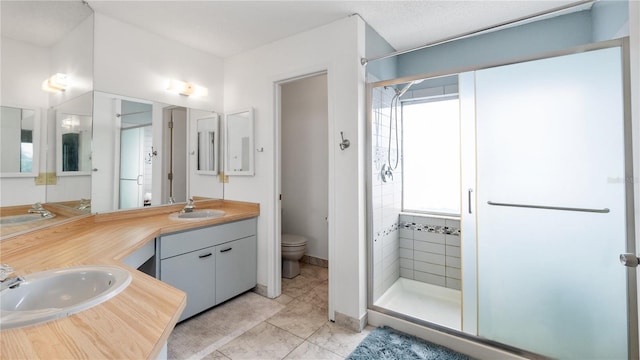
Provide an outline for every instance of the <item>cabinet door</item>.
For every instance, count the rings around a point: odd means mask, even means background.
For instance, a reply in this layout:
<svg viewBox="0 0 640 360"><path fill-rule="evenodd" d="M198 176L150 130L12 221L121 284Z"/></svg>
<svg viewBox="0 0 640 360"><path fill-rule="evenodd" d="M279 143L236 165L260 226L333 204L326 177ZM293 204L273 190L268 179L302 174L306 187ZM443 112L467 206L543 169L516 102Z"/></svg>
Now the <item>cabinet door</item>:
<svg viewBox="0 0 640 360"><path fill-rule="evenodd" d="M215 262L214 247L209 247L204 249L161 260L161 280L187 293L187 304L179 320L179 322L215 305L215 280L213 276L215 269Z"/></svg>
<svg viewBox="0 0 640 360"><path fill-rule="evenodd" d="M257 265L256 236L251 236L216 246L215 247L215 257L216 305L254 287L257 282Z"/></svg>

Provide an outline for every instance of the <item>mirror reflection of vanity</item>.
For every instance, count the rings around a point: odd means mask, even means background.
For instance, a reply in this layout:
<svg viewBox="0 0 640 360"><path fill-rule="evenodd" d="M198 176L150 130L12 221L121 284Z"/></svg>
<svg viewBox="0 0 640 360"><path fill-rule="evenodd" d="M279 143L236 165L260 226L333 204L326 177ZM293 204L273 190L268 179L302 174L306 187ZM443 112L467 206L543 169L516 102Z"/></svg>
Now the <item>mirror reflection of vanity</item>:
<svg viewBox="0 0 640 360"><path fill-rule="evenodd" d="M69 173L76 167L79 171L90 165L91 137L91 101L86 105L83 112L78 112L74 109L90 95L93 87L93 11L82 2L58 1L45 2L3 1L0 4L1 26L2 79L1 118L2 129L0 179L2 187L1 197L2 237L13 228L22 231L65 219L89 211L74 209L85 198L90 196L88 176L68 176L66 180L57 170L58 145L67 150ZM55 217L41 219L24 216L30 210L39 213L31 207L37 203L42 203L47 211L59 206ZM61 116L60 121L70 127L63 136L69 144L63 147L56 137L58 133L57 114ZM74 144L77 145L77 161L73 161ZM5 217L18 215L9 221Z"/></svg>
<svg viewBox="0 0 640 360"><path fill-rule="evenodd" d="M180 94L175 98L182 106L171 105L172 97L167 97L168 103L132 98L124 88L119 96L100 92L100 85L93 82L94 60L94 32L94 13L85 3L64 1L39 2L37 7L22 1L2 1L0 14L2 18L2 112L2 156L14 154L15 159L5 162L3 157L0 174L2 189L0 204L1 217L24 214L36 203L42 203L45 209L57 213L48 223L85 213L114 211L120 208L119 188L124 188L122 162L115 159L115 154L131 154L130 150L122 149L122 130L150 124L135 124L133 118L124 115L122 107L115 109L115 98L147 104L151 109L151 142L140 142L138 154L141 167L151 167L150 189L142 192L143 201L134 206L168 204L172 186L190 197L223 198L224 177L215 175L253 175L253 110L227 114L224 125L219 115L211 110L199 110L185 107ZM59 32L42 25L56 20L54 14L66 14ZM106 206L96 206L96 193L111 194ZM171 141L167 127L168 118L184 126L172 129L176 137ZM168 185L166 180L173 165L174 185ZM3 223L1 237L13 225ZM56 84L59 74L64 74L65 84ZM152 201L146 202L147 192L152 192ZM143 183L143 179L137 175L134 182ZM37 220L28 228L38 228ZM190 193L188 189L197 189L197 193ZM178 179L180 173L186 179ZM177 202L186 200L176 197ZM231 156L223 157L226 151Z"/></svg>

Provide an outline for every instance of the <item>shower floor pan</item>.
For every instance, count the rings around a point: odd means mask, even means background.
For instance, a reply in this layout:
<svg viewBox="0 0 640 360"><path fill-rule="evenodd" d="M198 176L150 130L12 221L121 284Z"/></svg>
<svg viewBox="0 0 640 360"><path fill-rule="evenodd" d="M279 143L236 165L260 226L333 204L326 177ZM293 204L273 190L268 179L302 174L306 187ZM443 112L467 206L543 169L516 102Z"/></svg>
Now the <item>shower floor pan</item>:
<svg viewBox="0 0 640 360"><path fill-rule="evenodd" d="M400 278L376 301L375 305L386 309L457 330L461 330L461 291L424 283L404 278Z"/></svg>

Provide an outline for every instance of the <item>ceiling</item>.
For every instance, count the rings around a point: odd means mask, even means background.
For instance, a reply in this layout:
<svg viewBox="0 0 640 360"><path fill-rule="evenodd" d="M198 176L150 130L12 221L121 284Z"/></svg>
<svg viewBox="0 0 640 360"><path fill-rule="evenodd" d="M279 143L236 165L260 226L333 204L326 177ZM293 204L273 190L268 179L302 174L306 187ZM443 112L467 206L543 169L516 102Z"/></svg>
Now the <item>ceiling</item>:
<svg viewBox="0 0 640 360"><path fill-rule="evenodd" d="M295 34L330 23L356 13L361 17L397 50L407 49L526 17L577 2L548 0L529 1L525 0L493 1L472 0L462 1L428 0L402 1L398 0L322 1L315 0L281 1L218 1L214 0L186 1L150 1L88 0L88 4L97 12L144 29L220 57L225 58ZM74 16L84 16L87 7L79 0L67 1L12 1L2 0L2 34L28 41L44 46L55 43L56 32L64 33L72 23L69 19ZM55 25L53 18L68 19Z"/></svg>

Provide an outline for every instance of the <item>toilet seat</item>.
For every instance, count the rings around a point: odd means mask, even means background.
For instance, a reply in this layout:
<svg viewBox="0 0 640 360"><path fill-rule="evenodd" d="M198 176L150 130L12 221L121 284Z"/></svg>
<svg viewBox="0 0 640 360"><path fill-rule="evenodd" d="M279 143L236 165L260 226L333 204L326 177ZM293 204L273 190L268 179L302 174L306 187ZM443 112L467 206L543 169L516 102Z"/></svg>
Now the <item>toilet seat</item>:
<svg viewBox="0 0 640 360"><path fill-rule="evenodd" d="M298 246L305 245L307 242L306 238L302 236L289 234L282 234L281 241L282 246Z"/></svg>

